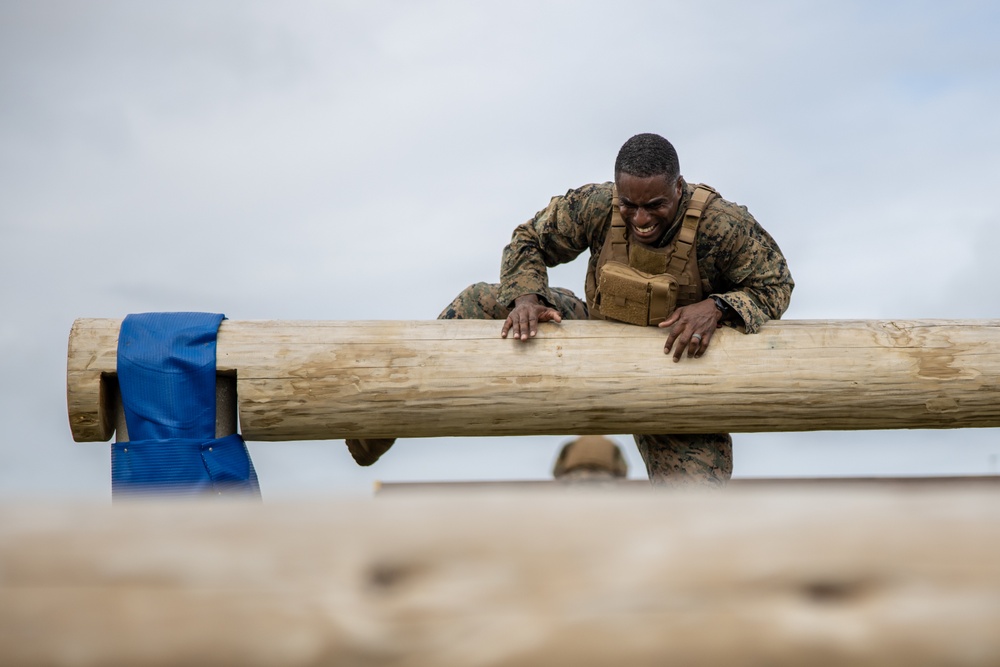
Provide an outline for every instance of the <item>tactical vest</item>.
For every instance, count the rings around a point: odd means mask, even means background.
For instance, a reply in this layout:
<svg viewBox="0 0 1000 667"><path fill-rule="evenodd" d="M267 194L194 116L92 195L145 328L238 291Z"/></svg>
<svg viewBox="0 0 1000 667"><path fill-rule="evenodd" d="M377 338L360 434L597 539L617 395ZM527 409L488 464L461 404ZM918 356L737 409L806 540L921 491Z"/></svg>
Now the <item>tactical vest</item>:
<svg viewBox="0 0 1000 667"><path fill-rule="evenodd" d="M640 243L629 243L626 225L620 214L617 188L613 190L611 226L593 271L588 273L585 288L590 317L594 319L614 319L640 325L655 325L667 318L675 308L696 303L704 298L697 261L696 236L705 208L719 194L706 185L697 185L689 201L681 227L672 243L663 248L653 248Z"/></svg>

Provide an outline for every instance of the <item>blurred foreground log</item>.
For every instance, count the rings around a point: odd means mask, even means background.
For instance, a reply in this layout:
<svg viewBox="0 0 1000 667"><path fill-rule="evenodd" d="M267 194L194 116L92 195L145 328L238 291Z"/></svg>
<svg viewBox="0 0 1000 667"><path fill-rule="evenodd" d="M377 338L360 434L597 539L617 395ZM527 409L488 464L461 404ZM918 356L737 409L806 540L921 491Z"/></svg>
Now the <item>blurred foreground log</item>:
<svg viewBox="0 0 1000 667"><path fill-rule="evenodd" d="M759 334L747 336L730 329L719 329L706 356L675 363L661 350L667 334L657 329L605 322L570 322L542 325L538 338L526 344L499 338L500 323L489 321L225 321L219 329L217 366L221 374L236 374L241 432L247 440L297 440L369 437L495 436L499 435L791 431L871 429L1000 427L1000 321L794 321L769 322ZM113 435L112 402L119 320L82 319L75 322L69 340L67 387L70 424L77 441L105 441Z"/></svg>
<svg viewBox="0 0 1000 667"><path fill-rule="evenodd" d="M0 652L4 665L413 665L443 667L454 665L997 665L1000 657L1000 490L974 486L916 493L870 489L756 490L705 493L563 492L402 498L301 504L141 503L102 507L0 507Z"/></svg>

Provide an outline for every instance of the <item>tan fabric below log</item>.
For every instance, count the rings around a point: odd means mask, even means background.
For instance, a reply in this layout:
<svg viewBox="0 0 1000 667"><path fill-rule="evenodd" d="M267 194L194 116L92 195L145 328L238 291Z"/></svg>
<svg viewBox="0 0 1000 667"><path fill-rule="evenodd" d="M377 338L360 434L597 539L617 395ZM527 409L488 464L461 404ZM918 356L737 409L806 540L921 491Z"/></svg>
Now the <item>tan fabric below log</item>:
<svg viewBox="0 0 1000 667"><path fill-rule="evenodd" d="M374 437L493 436L502 435L800 431L823 430L1000 427L1000 320L842 321L771 321L755 336L720 328L706 356L674 363L663 351L665 331L605 321L568 322L542 325L537 339L525 343L499 338L499 321L224 321L218 335L218 370L236 375L241 431L247 440L299 440ZM113 433L111 415L119 319L79 319L70 333L67 382L69 418L76 441L106 441Z"/></svg>
<svg viewBox="0 0 1000 667"><path fill-rule="evenodd" d="M444 667L550 665L763 665L778 666L1000 665L1000 496L995 488L886 493L853 487L846 491L724 492L712 494L592 493L478 495L259 505L192 503L118 505L111 507L12 505L0 507L0 656L5 667L28 665L62 666L243 665L249 666L376 665Z"/></svg>

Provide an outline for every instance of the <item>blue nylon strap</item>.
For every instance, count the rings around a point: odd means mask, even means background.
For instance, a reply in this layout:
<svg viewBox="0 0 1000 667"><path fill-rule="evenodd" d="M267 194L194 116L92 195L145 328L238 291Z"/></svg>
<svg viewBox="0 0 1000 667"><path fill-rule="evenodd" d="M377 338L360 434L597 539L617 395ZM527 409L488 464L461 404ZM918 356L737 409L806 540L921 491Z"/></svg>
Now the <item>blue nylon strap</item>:
<svg viewBox="0 0 1000 667"><path fill-rule="evenodd" d="M124 319L119 333L117 371L130 441L138 440L186 437L208 439L215 437L216 336L224 315L204 313L146 313L129 315Z"/></svg>
<svg viewBox="0 0 1000 667"><path fill-rule="evenodd" d="M112 494L135 492L179 493L232 492L260 495L257 477L244 442L238 434L216 439L216 341L218 328L225 315L205 313L147 313L128 315L123 322L119 334L117 372L129 441L115 443L112 452Z"/></svg>
<svg viewBox="0 0 1000 667"><path fill-rule="evenodd" d="M113 443L112 452L112 495L147 494L195 495L209 493L228 495L259 495L259 487L255 471L242 438L238 433L218 439L202 440L183 438L120 442Z"/></svg>

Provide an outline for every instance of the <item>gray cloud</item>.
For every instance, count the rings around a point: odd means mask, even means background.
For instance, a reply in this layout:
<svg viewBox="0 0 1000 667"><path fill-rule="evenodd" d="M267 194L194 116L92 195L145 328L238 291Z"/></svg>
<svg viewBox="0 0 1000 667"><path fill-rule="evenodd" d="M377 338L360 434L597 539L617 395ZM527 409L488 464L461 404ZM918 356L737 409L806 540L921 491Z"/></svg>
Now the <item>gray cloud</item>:
<svg viewBox="0 0 1000 667"><path fill-rule="evenodd" d="M999 305L991 287L1000 213L991 189L1000 168L996 27L999 16L992 3L740 3L719 1L698 4L561 2L267 3L38 2L0 4L0 293L6 316L0 322L0 410L7 436L0 448L0 491L10 494L108 495L107 446L71 443L66 425L64 379L66 338L73 318L155 310L212 310L240 319L420 319L434 317L466 283L497 279L500 251L514 227L568 188L609 177L614 153L625 138L641 130L664 133L678 145L685 175L747 205L783 246L798 284L789 318L995 317ZM367 490L372 479L544 477L561 439L416 440L374 469L355 469L339 443L253 444L266 490ZM737 474L890 473L987 470L998 446L993 430L972 432L745 436L737 457ZM580 289L584 268L577 263L552 271L552 282ZM951 441L975 442L964 454L944 455ZM830 455L842 442L850 461Z"/></svg>

